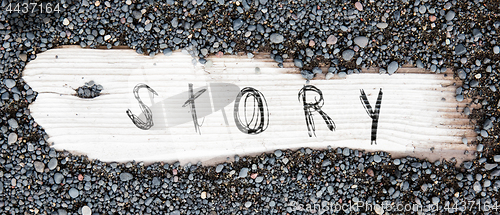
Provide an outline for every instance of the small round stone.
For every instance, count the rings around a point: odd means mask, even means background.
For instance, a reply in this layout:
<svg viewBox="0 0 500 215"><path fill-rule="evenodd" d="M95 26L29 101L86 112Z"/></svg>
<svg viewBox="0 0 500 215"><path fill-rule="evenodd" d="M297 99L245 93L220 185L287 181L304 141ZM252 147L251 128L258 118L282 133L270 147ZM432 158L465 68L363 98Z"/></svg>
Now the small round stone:
<svg viewBox="0 0 500 215"><path fill-rule="evenodd" d="M274 33L270 35L270 41L273 43L281 43L285 40L284 39L283 35L276 33Z"/></svg>
<svg viewBox="0 0 500 215"><path fill-rule="evenodd" d="M221 164L219 164L216 168L216 173L220 173L223 169L225 167Z"/></svg>
<svg viewBox="0 0 500 215"><path fill-rule="evenodd" d="M13 88L16 84L16 82L12 79L4 79L3 82L8 89L9 89Z"/></svg>
<svg viewBox="0 0 500 215"><path fill-rule="evenodd" d="M465 45L459 44L455 47L455 55L462 55L466 53L467 53L467 51L465 47L463 46Z"/></svg>
<svg viewBox="0 0 500 215"><path fill-rule="evenodd" d="M364 48L366 47L369 41L369 39L367 37L363 36L358 36L360 37L356 37L354 40L354 43L358 45L359 47Z"/></svg>
<svg viewBox="0 0 500 215"><path fill-rule="evenodd" d="M53 170L57 167L58 163L57 159L55 158L53 158L49 161L48 166L49 170Z"/></svg>
<svg viewBox="0 0 500 215"><path fill-rule="evenodd" d="M79 191L75 188L71 188L68 192L68 194L71 196L69 197L76 198L79 196Z"/></svg>
<svg viewBox="0 0 500 215"><path fill-rule="evenodd" d="M381 29L384 29L388 27L388 23L382 22L381 22L377 24L377 27Z"/></svg>
<svg viewBox="0 0 500 215"><path fill-rule="evenodd" d="M16 133L11 133L8 135L8 139L7 141L9 145L13 144L13 143L17 142L18 137Z"/></svg>
<svg viewBox="0 0 500 215"><path fill-rule="evenodd" d="M326 43L329 45L331 45L336 44L338 40L336 36L332 35L330 35L327 39Z"/></svg>
<svg viewBox="0 0 500 215"><path fill-rule="evenodd" d="M280 150L276 150L274 153L274 155L278 158L282 156L282 151Z"/></svg>
<svg viewBox="0 0 500 215"><path fill-rule="evenodd" d="M35 170L40 173L42 173L43 172L45 167L44 163L39 161L35 161L34 164Z"/></svg>
<svg viewBox="0 0 500 215"><path fill-rule="evenodd" d="M455 16L455 12L450 10L450 12L449 10L445 16L445 19L448 21L452 20Z"/></svg>
<svg viewBox="0 0 500 215"><path fill-rule="evenodd" d="M355 53L353 50L349 49L344 51L343 50L342 56L345 61L350 61L353 57Z"/></svg>
<svg viewBox="0 0 500 215"><path fill-rule="evenodd" d="M81 210L82 211L82 215L91 215L92 213L92 212L89 206L83 206Z"/></svg>
<svg viewBox="0 0 500 215"><path fill-rule="evenodd" d="M129 173L121 173L120 176L120 180L123 181L128 181L132 179L133 179L133 175Z"/></svg>
<svg viewBox="0 0 500 215"><path fill-rule="evenodd" d="M64 178L64 177L61 173L58 173L54 174L54 182L58 184L60 184Z"/></svg>
<svg viewBox="0 0 500 215"><path fill-rule="evenodd" d="M360 11L363 11L363 6L360 2L356 2L355 4L355 8Z"/></svg>
<svg viewBox="0 0 500 215"><path fill-rule="evenodd" d="M398 62L394 61L392 61L389 65L387 69L388 74L391 75L395 73L398 69L399 67Z"/></svg>

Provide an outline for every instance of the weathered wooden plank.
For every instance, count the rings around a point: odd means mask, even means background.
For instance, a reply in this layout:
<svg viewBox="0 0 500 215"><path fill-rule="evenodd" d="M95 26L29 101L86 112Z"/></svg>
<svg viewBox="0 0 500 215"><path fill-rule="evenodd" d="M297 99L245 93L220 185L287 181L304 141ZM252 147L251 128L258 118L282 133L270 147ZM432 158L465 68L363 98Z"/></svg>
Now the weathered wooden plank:
<svg viewBox="0 0 500 215"><path fill-rule="evenodd" d="M23 77L31 87L39 93L37 99L30 107L31 112L38 124L44 127L56 149L63 149L107 161L127 161L132 160L149 162L158 161L204 162L209 163L222 160L235 154L248 155L280 149L308 147L314 148L337 147L348 147L371 151L381 150L400 156L408 155L432 159L455 157L459 161L471 158L471 154L464 154L465 150L473 151L474 147L462 144L462 138L474 139L476 135L470 122L461 112L467 101L458 103L455 99L456 82L450 73L436 75L417 68L402 68L394 75L379 75L372 69L342 78L335 77L325 81L323 73L308 83L322 91L324 104L320 108L335 124L335 130L331 131L317 110L311 109L316 130L308 132L303 101L299 100L299 92L306 84L298 69L292 67L278 68L272 60L259 57L252 59L236 56L212 57L213 66L209 68L199 64L193 66L191 57L180 53L175 53L171 56L158 55L153 58L136 54L133 50L96 50L65 47L44 52L26 66ZM266 130L258 134L249 134L241 132L234 119L235 101L239 92L246 87L253 87L261 93L267 104L264 121L269 123ZM138 95L151 110L154 126L147 130L139 129L126 114L127 109L146 120L132 91L140 83L146 84L156 91L159 96L154 96L145 89L138 90ZM363 106L360 89L365 91L368 101L374 112L380 88L383 92L376 132L376 144L372 144L372 120ZM104 88L100 96L92 99L84 99L76 96L75 89L92 80ZM189 102L186 107L182 107L190 97L188 84L192 84L193 93L206 89L195 101L197 118L201 126L196 131ZM313 103L321 98L318 93L307 91L306 103ZM246 116L251 117L254 110L254 97L250 97ZM240 120L244 120L244 100L240 100L239 110ZM256 67L260 67L260 73L256 73Z"/></svg>

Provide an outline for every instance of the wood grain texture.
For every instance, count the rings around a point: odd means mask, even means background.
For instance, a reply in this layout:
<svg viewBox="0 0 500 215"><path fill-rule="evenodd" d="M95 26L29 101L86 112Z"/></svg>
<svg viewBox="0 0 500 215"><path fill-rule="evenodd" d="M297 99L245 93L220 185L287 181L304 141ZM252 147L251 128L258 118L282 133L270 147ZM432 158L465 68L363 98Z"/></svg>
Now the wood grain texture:
<svg viewBox="0 0 500 215"><path fill-rule="evenodd" d="M49 135L54 148L84 154L103 161L181 161L181 163L202 161L206 164L223 161L234 155L253 155L280 149L343 147L373 151L385 151L398 156L414 156L431 160L454 157L459 161L470 159L472 153L464 154L465 149L472 152L476 148L462 143L462 138L474 139L476 134L470 121L461 113L467 102L457 102L454 95L457 84L450 74L430 74L424 70L413 68L403 68L393 75L381 75L368 70L342 78L324 79L324 74L318 76L309 83L323 91L324 103L322 110L332 118L336 125L336 131L329 131L321 117L315 112L316 137L309 137L306 125L302 103L298 101L298 92L306 84L298 69L292 67L278 68L274 61L259 57L252 59L237 56L211 57L214 66L207 68L200 64L193 66L191 57L178 52L170 56L159 55L154 57L139 55L132 50L96 50L66 47L44 52L26 66L23 78L38 94L36 101L29 106L35 121L43 127ZM238 130L233 117L235 98L243 87L252 87L258 90L265 96L269 113L269 127L263 132L256 135L245 134ZM139 91L140 97L152 110L155 125L149 130L141 130L134 125L125 112L129 109L138 116L142 112L131 90L139 83L147 84L159 94L153 98L146 90ZM380 87L383 91L377 135L377 145L370 144L372 122L360 101L360 88L365 91L370 102L374 107ZM195 131L189 108L181 108L188 98L188 83L193 84L194 90L207 89L204 94L195 100L200 123L200 134ZM104 87L101 96L93 99L83 99L76 96L75 89L92 80ZM257 74L254 67L259 67L261 72ZM311 101L315 94L309 94Z"/></svg>

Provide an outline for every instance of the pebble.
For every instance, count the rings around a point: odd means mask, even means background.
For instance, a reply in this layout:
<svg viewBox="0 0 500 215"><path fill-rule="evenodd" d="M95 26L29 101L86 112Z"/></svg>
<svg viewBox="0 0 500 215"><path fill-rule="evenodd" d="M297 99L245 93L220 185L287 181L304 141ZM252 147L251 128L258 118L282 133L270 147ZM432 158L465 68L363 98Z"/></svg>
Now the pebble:
<svg viewBox="0 0 500 215"><path fill-rule="evenodd" d="M239 19L234 20L233 23L233 29L236 31L240 29L243 25L244 24L243 20L242 20L238 18Z"/></svg>
<svg viewBox="0 0 500 215"><path fill-rule="evenodd" d="M494 46L493 49L493 53L495 54L499 54L500 52L500 47L498 46Z"/></svg>
<svg viewBox="0 0 500 215"><path fill-rule="evenodd" d="M63 26L64 25L66 26L70 24L70 21L66 18L64 18L63 22Z"/></svg>
<svg viewBox="0 0 500 215"><path fill-rule="evenodd" d="M207 193L206 192L202 192L200 195L201 200L202 199L206 199L207 197Z"/></svg>
<svg viewBox="0 0 500 215"><path fill-rule="evenodd" d="M239 177L242 178L248 177L247 176L249 169L247 168L242 168L239 173Z"/></svg>
<svg viewBox="0 0 500 215"><path fill-rule="evenodd" d="M326 80L328 80L334 77L334 73L328 72L325 77Z"/></svg>
<svg viewBox="0 0 500 215"><path fill-rule="evenodd" d="M358 45L359 47L364 48L365 48L368 43L369 39L367 37L363 36L358 36L360 37L356 37L354 40L354 43Z"/></svg>
<svg viewBox="0 0 500 215"><path fill-rule="evenodd" d="M360 11L363 11L363 6L360 2L356 2L355 4L355 8Z"/></svg>
<svg viewBox="0 0 500 215"><path fill-rule="evenodd" d="M482 137L488 137L489 136L487 131L483 130L481 130L481 132L480 132Z"/></svg>
<svg viewBox="0 0 500 215"><path fill-rule="evenodd" d="M500 155L494 155L493 157L495 162L500 162Z"/></svg>
<svg viewBox="0 0 500 215"><path fill-rule="evenodd" d="M476 149L478 152L482 152L484 147L484 145L482 144L478 144Z"/></svg>
<svg viewBox="0 0 500 215"><path fill-rule="evenodd" d="M68 195L69 194L71 198L77 198L79 196L79 192L76 188L72 188L68 191Z"/></svg>
<svg viewBox="0 0 500 215"><path fill-rule="evenodd" d="M343 155L345 156L349 156L350 155L350 151L349 148L344 148L343 151Z"/></svg>
<svg viewBox="0 0 500 215"><path fill-rule="evenodd" d="M294 65L299 68L302 68L303 66L303 61L299 59L294 59Z"/></svg>
<svg viewBox="0 0 500 215"><path fill-rule="evenodd" d="M165 56L169 56L172 55L173 52L172 51L170 48L166 48L168 49L164 49L163 52Z"/></svg>
<svg viewBox="0 0 500 215"><path fill-rule="evenodd" d="M458 44L455 48L455 55L459 55L458 56L465 54L467 51L465 47L461 44Z"/></svg>
<svg viewBox="0 0 500 215"><path fill-rule="evenodd" d="M482 188L480 183L477 181L473 184L473 189L476 193L481 192Z"/></svg>
<svg viewBox="0 0 500 215"><path fill-rule="evenodd" d="M381 157L378 155L374 155L373 158L374 161L378 163L381 162Z"/></svg>
<svg viewBox="0 0 500 215"><path fill-rule="evenodd" d="M384 214L385 211L383 206L379 205L380 204L375 204L374 208L373 206L374 210L373 208L374 212L378 215L380 215Z"/></svg>
<svg viewBox="0 0 500 215"><path fill-rule="evenodd" d="M470 108L469 107L465 107L464 110L464 114L467 116L471 115L470 114Z"/></svg>
<svg viewBox="0 0 500 215"><path fill-rule="evenodd" d="M338 75L340 78L345 78L347 76L346 72L339 72Z"/></svg>
<svg viewBox="0 0 500 215"><path fill-rule="evenodd" d="M245 204L246 209L247 208L251 207L252 203L253 202L247 201Z"/></svg>
<svg viewBox="0 0 500 215"><path fill-rule="evenodd" d="M53 158L49 161L48 166L49 170L53 170L57 167L58 163L57 159L55 158Z"/></svg>
<svg viewBox="0 0 500 215"><path fill-rule="evenodd" d="M280 150L276 150L274 153L274 155L278 158L282 156L282 151Z"/></svg>
<svg viewBox="0 0 500 215"><path fill-rule="evenodd" d="M8 136L8 141L7 141L9 145L13 144L13 143L17 142L18 137L16 133L10 133Z"/></svg>
<svg viewBox="0 0 500 215"><path fill-rule="evenodd" d="M336 36L332 35L330 35L327 39L326 43L330 45L336 44L338 40Z"/></svg>
<svg viewBox="0 0 500 215"><path fill-rule="evenodd" d="M484 166L487 171L491 170L497 167L499 165L497 164L484 163L486 164Z"/></svg>
<svg viewBox="0 0 500 215"><path fill-rule="evenodd" d="M60 173L55 173L54 176L54 181L56 184L60 184L64 178L64 176Z"/></svg>
<svg viewBox="0 0 500 215"><path fill-rule="evenodd" d="M308 80L309 80L313 79L315 74L312 72L308 70L301 70L301 73L302 77Z"/></svg>
<svg viewBox="0 0 500 215"><path fill-rule="evenodd" d="M121 173L120 176L119 175L121 181L128 181L132 179L133 179L133 175L129 173L123 172L125 173Z"/></svg>
<svg viewBox="0 0 500 215"><path fill-rule="evenodd" d="M310 40L309 42L309 46L312 47L316 46L315 45L315 44L314 40Z"/></svg>
<svg viewBox="0 0 500 215"><path fill-rule="evenodd" d="M393 61L388 65L387 70L388 74L391 75L395 73L399 68L398 62L394 61Z"/></svg>
<svg viewBox="0 0 500 215"><path fill-rule="evenodd" d="M258 176L255 180L256 183L261 183L263 181L264 177L260 176Z"/></svg>
<svg viewBox="0 0 500 215"><path fill-rule="evenodd" d="M419 7L419 11L421 14L425 14L427 10L428 9L424 6L426 5L422 5Z"/></svg>
<svg viewBox="0 0 500 215"><path fill-rule="evenodd" d="M452 21L450 20L454 19L455 15L455 12L450 10L450 11L447 12L445 16L445 19L448 21Z"/></svg>
<svg viewBox="0 0 500 215"><path fill-rule="evenodd" d="M274 33L270 35L270 40L271 42L277 44L277 43L281 43L285 40L284 39L283 35L276 33Z"/></svg>
<svg viewBox="0 0 500 215"><path fill-rule="evenodd" d="M34 164L35 170L40 173L43 173L45 167L44 163L39 161L35 161Z"/></svg>
<svg viewBox="0 0 500 215"><path fill-rule="evenodd" d="M382 22L381 22L377 24L377 27L381 29L384 29L388 27L388 23Z"/></svg>
<svg viewBox="0 0 500 215"><path fill-rule="evenodd" d="M459 70L458 73L459 78L463 80L466 79L467 75L465 71L463 70Z"/></svg>
<svg viewBox="0 0 500 215"><path fill-rule="evenodd" d="M91 208L88 206L83 206L81 210L82 211L82 215L91 215L92 213Z"/></svg>
<svg viewBox="0 0 500 215"><path fill-rule="evenodd" d="M355 53L353 50L349 49L344 51L343 50L342 56L345 61L350 61L353 57Z"/></svg>
<svg viewBox="0 0 500 215"><path fill-rule="evenodd" d="M314 74L322 74L322 70L318 67L314 67L312 71Z"/></svg>
<svg viewBox="0 0 500 215"><path fill-rule="evenodd" d="M219 164L216 168L216 173L220 173L223 169L225 167L221 164Z"/></svg>
<svg viewBox="0 0 500 215"><path fill-rule="evenodd" d="M25 54L20 54L19 57L21 60L21 61L25 61L23 62L27 61L27 55Z"/></svg>
<svg viewBox="0 0 500 215"><path fill-rule="evenodd" d="M13 88L16 84L16 82L14 80L10 79L4 79L3 82L5 86L9 89Z"/></svg>
<svg viewBox="0 0 500 215"><path fill-rule="evenodd" d="M493 128L493 123L491 119L486 119L484 123L483 124L483 129L486 130L491 130L489 129Z"/></svg>

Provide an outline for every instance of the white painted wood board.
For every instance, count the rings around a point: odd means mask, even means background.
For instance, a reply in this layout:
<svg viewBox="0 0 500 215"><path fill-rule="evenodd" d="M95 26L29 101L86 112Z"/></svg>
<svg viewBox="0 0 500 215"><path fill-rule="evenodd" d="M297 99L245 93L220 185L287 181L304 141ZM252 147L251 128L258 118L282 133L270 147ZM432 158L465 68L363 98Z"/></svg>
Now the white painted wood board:
<svg viewBox="0 0 500 215"><path fill-rule="evenodd" d="M471 155L464 154L465 149L472 152L476 148L462 144L462 137L475 138L473 127L467 118L461 113L466 102L458 103L455 98L455 80L442 74L412 73L397 73L391 76L374 73L353 74L346 77L327 80L316 78L308 83L323 91L324 103L321 109L335 122L336 130L330 131L319 114L314 113L315 136L309 137L306 124L303 105L298 98L298 93L306 83L297 68L278 68L274 61L231 56L219 58L212 56L213 65L209 69L199 63L193 67L191 56L177 52L170 56L159 55L151 57L136 54L133 50L121 49L115 50L85 49L70 47L50 50L40 54L26 66L23 78L38 94L36 101L30 105L30 110L36 122L47 131L54 148L87 155L92 159L121 162L131 160L149 162L161 161L170 162L178 160L182 163L202 161L206 164L223 161L227 157L259 154L280 149L343 147L373 151L381 150L400 156L415 156L434 160L442 158L470 159ZM246 87L252 87L260 91L265 98L269 114L269 125L263 133L253 135L243 133L237 128L234 118L234 101L239 91ZM126 114L127 109L140 116L141 110L133 94L134 87L140 83L147 84L159 94L153 97L144 88L138 92L145 104L152 109L154 126L148 130L139 129ZM383 92L377 131L377 144L371 144L372 119L367 114L360 100L360 89L364 90L371 105L375 106L380 87ZM203 123L198 134L195 130L189 107L182 107L188 98L188 86L191 82L195 91L206 89L195 101L199 121ZM93 99L77 98L75 89L92 80L103 87L102 95ZM308 93L309 100L313 100L315 93ZM257 74L254 67L259 67L261 72Z"/></svg>

